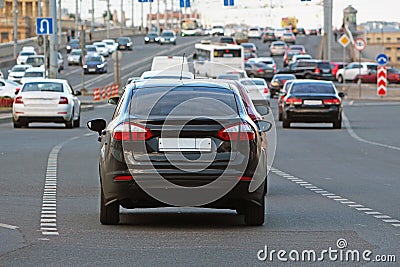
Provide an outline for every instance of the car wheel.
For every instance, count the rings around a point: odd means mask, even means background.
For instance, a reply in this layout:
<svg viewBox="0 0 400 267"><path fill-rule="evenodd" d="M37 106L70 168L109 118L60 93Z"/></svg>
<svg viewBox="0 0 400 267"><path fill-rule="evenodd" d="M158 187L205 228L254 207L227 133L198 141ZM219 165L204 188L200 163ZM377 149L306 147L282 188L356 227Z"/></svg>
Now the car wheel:
<svg viewBox="0 0 400 267"><path fill-rule="evenodd" d="M73 117L73 115L72 115L70 120L65 122L65 124L66 128L70 129L73 128L74 124ZM74 114L74 111L72 111L72 114Z"/></svg>
<svg viewBox="0 0 400 267"><path fill-rule="evenodd" d="M308 74L305 74L304 78L307 79L311 79L312 78L311 74L307 73Z"/></svg>
<svg viewBox="0 0 400 267"><path fill-rule="evenodd" d="M339 118L333 122L333 129L341 129L342 127L342 121L341 117Z"/></svg>
<svg viewBox="0 0 400 267"><path fill-rule="evenodd" d="M249 77L251 78L255 78L254 74L250 74Z"/></svg>
<svg viewBox="0 0 400 267"><path fill-rule="evenodd" d="M13 124L14 128L21 128L21 125L19 121L15 121L13 118Z"/></svg>
<svg viewBox="0 0 400 267"><path fill-rule="evenodd" d="M73 123L73 127L75 127L79 128L80 126L80 112L78 118L79 119L74 120Z"/></svg>
<svg viewBox="0 0 400 267"><path fill-rule="evenodd" d="M338 81L339 83L343 83L344 81L343 76L341 75L338 76Z"/></svg>
<svg viewBox="0 0 400 267"><path fill-rule="evenodd" d="M115 202L106 206L105 204L105 200L104 196L103 189L101 189L100 218L100 222L105 225L115 225L119 223L119 203Z"/></svg>
<svg viewBox="0 0 400 267"><path fill-rule="evenodd" d="M286 119L282 118L282 127L285 128L290 128L290 121Z"/></svg>
<svg viewBox="0 0 400 267"><path fill-rule="evenodd" d="M264 224L265 218L265 198L264 196L261 202L261 205L252 204L248 206L244 212L244 216L245 224L248 226L260 226Z"/></svg>

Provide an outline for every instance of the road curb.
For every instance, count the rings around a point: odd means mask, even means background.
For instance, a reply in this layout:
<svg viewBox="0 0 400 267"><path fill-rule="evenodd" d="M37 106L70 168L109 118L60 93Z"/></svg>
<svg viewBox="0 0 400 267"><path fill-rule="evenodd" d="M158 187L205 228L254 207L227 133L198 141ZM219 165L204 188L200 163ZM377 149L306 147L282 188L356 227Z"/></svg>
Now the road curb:
<svg viewBox="0 0 400 267"><path fill-rule="evenodd" d="M4 115L4 113L8 113L9 116L1 118L0 119L0 123L4 123L11 122L12 120L12 116L11 112L2 112ZM94 110L94 105L86 105L81 107L81 112L84 112Z"/></svg>

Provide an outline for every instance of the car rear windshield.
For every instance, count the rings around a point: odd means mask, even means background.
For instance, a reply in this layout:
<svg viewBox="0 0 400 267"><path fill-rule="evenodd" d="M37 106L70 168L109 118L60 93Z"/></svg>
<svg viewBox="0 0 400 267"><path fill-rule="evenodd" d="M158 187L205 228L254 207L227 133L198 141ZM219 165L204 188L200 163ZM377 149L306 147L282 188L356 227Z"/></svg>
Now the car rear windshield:
<svg viewBox="0 0 400 267"><path fill-rule="evenodd" d="M283 43L274 43L273 46L275 46L282 47L286 45Z"/></svg>
<svg viewBox="0 0 400 267"><path fill-rule="evenodd" d="M240 82L242 83L240 84L247 85L265 85L263 80L244 80Z"/></svg>
<svg viewBox="0 0 400 267"><path fill-rule="evenodd" d="M43 72L25 72L24 77L41 77L45 76L43 74Z"/></svg>
<svg viewBox="0 0 400 267"><path fill-rule="evenodd" d="M318 68L323 69L331 69L331 66L329 62L319 62L318 64Z"/></svg>
<svg viewBox="0 0 400 267"><path fill-rule="evenodd" d="M276 80L291 80L296 78L291 75L283 75L281 76L277 76L273 79Z"/></svg>
<svg viewBox="0 0 400 267"><path fill-rule="evenodd" d="M236 117L238 113L236 102L233 92L227 89L222 88L196 87L183 86L172 88L167 87L145 88L135 90L130 105L131 114L142 118L153 117L151 116L162 117L168 116L171 117L206 117L210 118L223 117Z"/></svg>
<svg viewBox="0 0 400 267"><path fill-rule="evenodd" d="M239 49L215 49L214 52L214 57L223 57L228 58L237 57L241 57L241 50Z"/></svg>
<svg viewBox="0 0 400 267"><path fill-rule="evenodd" d="M28 67L20 66L16 67L18 66L12 68L13 73L14 72L25 72L27 68Z"/></svg>
<svg viewBox="0 0 400 267"><path fill-rule="evenodd" d="M73 51L72 50L71 55L80 55L83 53L80 51Z"/></svg>
<svg viewBox="0 0 400 267"><path fill-rule="evenodd" d="M43 91L52 92L63 92L63 86L61 83L43 82L38 82L36 83L26 83L22 89L21 91L24 92Z"/></svg>
<svg viewBox="0 0 400 267"><path fill-rule="evenodd" d="M89 56L85 58L85 61L88 62L100 62L102 61L101 57L97 56Z"/></svg>
<svg viewBox="0 0 400 267"><path fill-rule="evenodd" d="M308 83L298 84L294 83L291 88L290 93L293 94L334 94L336 93L334 88L332 84L324 83Z"/></svg>
<svg viewBox="0 0 400 267"><path fill-rule="evenodd" d="M23 56L31 56L36 54L33 52L21 52L20 55Z"/></svg>

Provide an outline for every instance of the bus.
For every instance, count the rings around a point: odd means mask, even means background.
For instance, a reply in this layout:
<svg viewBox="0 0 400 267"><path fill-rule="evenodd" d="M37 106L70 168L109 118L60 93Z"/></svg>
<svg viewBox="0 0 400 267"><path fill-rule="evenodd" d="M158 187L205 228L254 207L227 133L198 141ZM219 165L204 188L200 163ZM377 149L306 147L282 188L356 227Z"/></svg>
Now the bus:
<svg viewBox="0 0 400 267"><path fill-rule="evenodd" d="M226 73L226 72L234 70L244 70L244 51L242 46L238 45L229 44L221 43L199 43L195 45L195 52L193 56L193 61L195 74L201 76L216 78L218 74Z"/></svg>
<svg viewBox="0 0 400 267"><path fill-rule="evenodd" d="M184 18L186 19L182 19L181 26L181 36L198 36L202 34L202 30L201 25L197 19L191 18Z"/></svg>

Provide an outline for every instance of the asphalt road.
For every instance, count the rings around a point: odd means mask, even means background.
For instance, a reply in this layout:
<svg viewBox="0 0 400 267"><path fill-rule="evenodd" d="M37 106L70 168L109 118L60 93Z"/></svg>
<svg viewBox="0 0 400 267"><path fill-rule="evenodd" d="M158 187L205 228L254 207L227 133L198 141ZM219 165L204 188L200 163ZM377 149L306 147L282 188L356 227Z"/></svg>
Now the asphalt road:
<svg viewBox="0 0 400 267"><path fill-rule="evenodd" d="M84 127L68 129L56 124L32 124L31 128L13 129L11 123L0 123L0 266L214 266L262 266L289 265L278 260L275 252L273 261L258 261L257 253L267 246L269 251L314 250L318 253L329 248L338 250L337 240L346 239L347 247L338 251L357 250L361 252L371 250L373 255L395 255L400 261L400 197L398 193L400 183L398 171L400 150L398 115L400 111L400 103L368 103L354 101L345 103L345 128L333 131L328 124L293 124L292 128L283 130L277 121L277 149L272 171L269 176L269 192L267 196L266 223L261 227L245 227L243 217L231 211L189 208L178 208L122 210L121 224L117 226L104 226L99 223L99 185L97 168L99 148L97 137ZM126 68L125 75L140 75L141 68L149 68L150 58L139 64L141 58L151 57L163 49L157 46L139 47L142 51L127 52L124 64L133 66ZM114 106L104 105L82 113L82 124L91 119L100 117L110 120ZM307 264L314 266L361 266L367 262L330 261L326 253L324 261ZM80 83L78 73L70 73L69 67L65 72L76 89ZM193 52L192 38L180 40L188 45L187 52ZM369 263L370 266L398 266L398 263ZM257 42L261 54L268 55L265 44ZM105 78L92 83L94 87L110 81ZM276 99L270 104L277 120ZM289 262L296 266L304 266L306 262ZM176 54L183 53L184 48L177 46ZM51 229L46 232L40 231L41 227Z"/></svg>

